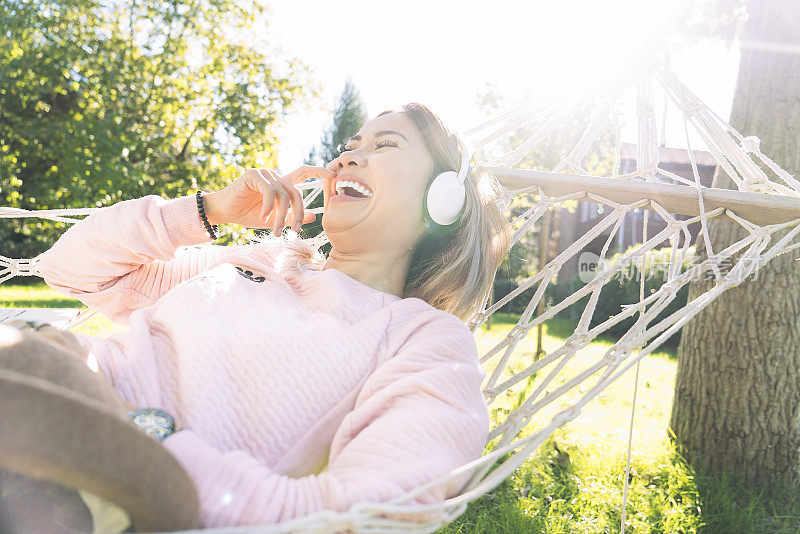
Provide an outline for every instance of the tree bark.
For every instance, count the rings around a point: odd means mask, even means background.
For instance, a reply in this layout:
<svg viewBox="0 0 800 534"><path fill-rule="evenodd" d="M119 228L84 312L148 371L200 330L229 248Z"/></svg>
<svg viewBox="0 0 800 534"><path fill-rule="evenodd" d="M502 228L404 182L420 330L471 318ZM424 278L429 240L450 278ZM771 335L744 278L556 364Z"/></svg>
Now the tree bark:
<svg viewBox="0 0 800 534"><path fill-rule="evenodd" d="M774 487L797 486L800 479L800 262L796 261L800 255L796 250L773 259L748 280L724 293L683 328L680 344L671 426L689 461L712 471L740 472L749 483L768 484ZM800 53L800 28L800 3L796 0L748 0L748 18L743 29L741 61L729 123L743 135L756 135L761 139L761 150L792 175L800 177ZM738 224L716 218L708 226L714 252L747 235ZM718 166L714 181L714 187L734 188L732 180ZM710 287L711 281L693 281L688 298L692 299ZM698 245L702 260L707 257L701 240ZM773 234L772 243L785 233Z"/></svg>

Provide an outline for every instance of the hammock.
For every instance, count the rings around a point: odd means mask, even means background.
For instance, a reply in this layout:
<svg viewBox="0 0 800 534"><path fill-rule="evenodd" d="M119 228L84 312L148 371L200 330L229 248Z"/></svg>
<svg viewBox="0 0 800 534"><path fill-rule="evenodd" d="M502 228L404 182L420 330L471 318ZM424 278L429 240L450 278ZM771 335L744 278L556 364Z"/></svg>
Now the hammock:
<svg viewBox="0 0 800 534"><path fill-rule="evenodd" d="M589 203L602 213L588 230L531 276L495 303L483 302L481 311L467 323L473 333L497 310L529 288L533 293L519 320L502 340L482 354L481 361L488 371L483 390L490 409L495 409L500 399L519 398L521 402L493 427L483 457L385 503L359 503L344 513L322 512L281 524L183 532L261 532L265 533L312 532L431 532L465 512L468 503L496 487L529 457L556 429L577 417L585 406L611 383L656 349L725 290L744 281L769 260L800 246L800 183L761 152L757 137L743 137L688 90L664 63L657 63L631 83L617 85L603 94L579 94L570 99L516 107L466 133L484 160L483 168L496 174L504 188L498 201L507 210L515 198L529 198L533 205L512 219L515 243L540 227L547 214L576 201ZM632 94L635 102L638 130L636 168L631 172L595 177L581 165L608 122L616 104ZM602 287L632 265L642 265L659 250L664 263L664 284L646 294L642 275L638 300L595 326L590 326ZM684 178L659 166L659 138L655 103L657 88L664 99L662 129L668 108L677 110L682 120L693 179ZM571 306L583 307L576 328L560 347L537 358L514 357L517 344L535 328ZM552 170L523 169L525 156L588 107L599 111L590 116L579 140ZM589 274L590 281L572 293L548 304L545 293L565 266L598 239L602 246L598 255L601 267ZM703 187L689 129L703 141L721 169L734 181L738 190ZM471 478L459 495L433 505L410 504L411 500L436 485L467 472ZM640 211L645 214L640 242L609 261L608 253L626 218ZM634 323L599 359L580 351L597 337L627 318ZM708 227L712 219L740 226L746 236L720 250L713 250ZM30 211L0 207L0 217L36 217L72 223L75 216L91 213L94 209ZM682 286L703 275L712 277L704 290L675 312L662 314ZM0 256L0 283L18 275L36 275L36 259L14 259ZM300 184L306 206L323 191L320 180ZM697 248L700 261L685 267L692 252L690 225L700 227ZM419 522L419 513L441 512L437 519ZM313 238L317 247L327 243L324 233ZM648 221L662 229L650 236ZM619 138L614 151L619 155Z"/></svg>

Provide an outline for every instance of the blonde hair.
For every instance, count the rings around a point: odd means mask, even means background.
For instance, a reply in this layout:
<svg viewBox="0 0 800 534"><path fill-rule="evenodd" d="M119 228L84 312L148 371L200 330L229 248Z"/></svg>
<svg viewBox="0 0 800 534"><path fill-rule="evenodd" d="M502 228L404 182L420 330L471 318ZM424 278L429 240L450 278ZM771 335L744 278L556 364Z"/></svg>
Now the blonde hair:
<svg viewBox="0 0 800 534"><path fill-rule="evenodd" d="M415 247L402 296L420 298L434 307L451 313L465 322L479 313L484 302L491 290L497 269L505 257L511 245L512 228L497 201L502 189L493 175L470 168L465 180L466 204L458 221L445 227L432 226ZM430 109L419 103L403 105L402 112L406 113L421 134L434 161L430 180L442 172L451 170L458 171L461 163L459 144L456 138Z"/></svg>
<svg viewBox="0 0 800 534"><path fill-rule="evenodd" d="M415 246L403 291L403 298L419 298L434 307L452 314L466 323L478 313L491 290L496 271L511 247L512 228L497 201L502 190L498 181L493 175L470 168L465 180L466 204L459 219L449 226L427 225L428 231ZM426 142L433 164L430 180L441 172L459 169L461 160L459 146L456 138L433 112L422 104L412 103L402 107L402 112L407 114ZM304 240L290 237L287 241L279 238L258 240L268 247L282 242L288 255L284 255L283 267L323 269L325 258L313 245ZM380 116L395 111L385 111Z"/></svg>

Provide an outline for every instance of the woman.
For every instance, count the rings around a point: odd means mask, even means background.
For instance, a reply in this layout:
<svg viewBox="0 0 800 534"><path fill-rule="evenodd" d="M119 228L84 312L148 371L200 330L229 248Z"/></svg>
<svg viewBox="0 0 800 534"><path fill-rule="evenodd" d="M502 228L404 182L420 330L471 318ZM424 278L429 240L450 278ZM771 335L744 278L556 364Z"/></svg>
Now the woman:
<svg viewBox="0 0 800 534"><path fill-rule="evenodd" d="M428 108L412 103L399 112L386 112L366 124L327 168L304 167L284 177L270 171L250 170L223 190L206 194L199 204L208 222L201 220L195 195L167 201L153 195L107 207L69 229L41 259L38 268L49 285L130 326L129 332L102 339L76 335L85 360L96 359L99 372L125 401L126 408L159 407L174 416L178 430L161 441L191 476L199 492L203 527L269 524L327 509L343 511L359 501L386 501L481 456L490 423L481 390L482 370L473 336L463 322L477 311L509 246L510 228L493 199L497 191L491 178L470 171L465 182L466 205L458 221L442 229L425 222L423 196L431 179L440 172L460 169L459 143ZM188 249L176 256L177 247L209 242L215 224L236 223L251 227L272 227L278 235L288 212L294 226L312 221L294 185L312 176L323 179L325 207L322 224L332 248L326 259L301 240L270 239L247 246L216 246ZM415 499L420 503L438 502L458 492L467 479L462 476ZM338 181L356 181L364 199L337 194Z"/></svg>

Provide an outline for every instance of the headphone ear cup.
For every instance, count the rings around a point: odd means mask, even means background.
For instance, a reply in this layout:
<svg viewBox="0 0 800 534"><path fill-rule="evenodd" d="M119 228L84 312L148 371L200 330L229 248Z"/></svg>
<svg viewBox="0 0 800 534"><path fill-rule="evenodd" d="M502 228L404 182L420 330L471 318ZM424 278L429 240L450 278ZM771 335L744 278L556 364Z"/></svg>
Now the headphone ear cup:
<svg viewBox="0 0 800 534"><path fill-rule="evenodd" d="M428 186L425 195L425 210L429 218L437 224L444 226L449 225L457 220L466 200L465 186L458 184L458 173L453 171L446 171L436 176Z"/></svg>

